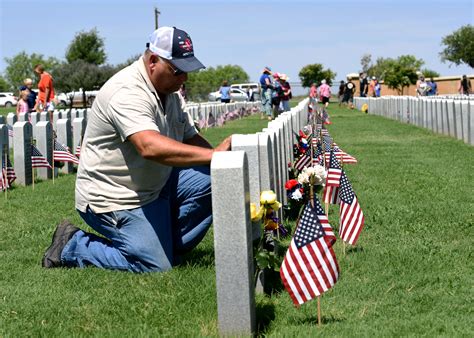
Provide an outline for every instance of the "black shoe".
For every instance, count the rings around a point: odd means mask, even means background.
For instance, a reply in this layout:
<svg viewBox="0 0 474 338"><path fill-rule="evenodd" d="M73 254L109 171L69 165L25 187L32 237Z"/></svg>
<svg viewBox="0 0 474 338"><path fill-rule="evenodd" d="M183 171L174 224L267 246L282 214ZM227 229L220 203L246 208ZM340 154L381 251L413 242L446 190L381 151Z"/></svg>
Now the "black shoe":
<svg viewBox="0 0 474 338"><path fill-rule="evenodd" d="M72 224L68 221L62 221L57 227L54 233L51 245L46 251L42 260L42 266L46 268L51 268L58 267L62 266L61 259L61 255L62 251L68 242L76 232L80 229Z"/></svg>

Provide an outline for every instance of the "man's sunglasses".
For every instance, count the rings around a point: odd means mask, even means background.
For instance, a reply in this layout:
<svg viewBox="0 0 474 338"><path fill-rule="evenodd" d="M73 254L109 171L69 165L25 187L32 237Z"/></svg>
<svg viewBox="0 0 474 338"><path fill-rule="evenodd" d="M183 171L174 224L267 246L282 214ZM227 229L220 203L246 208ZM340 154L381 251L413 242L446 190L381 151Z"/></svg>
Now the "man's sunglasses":
<svg viewBox="0 0 474 338"><path fill-rule="evenodd" d="M171 63L166 60L162 58L159 58L163 60L173 72L174 77L175 76L179 76L186 73L186 72L183 71L179 69L174 67Z"/></svg>

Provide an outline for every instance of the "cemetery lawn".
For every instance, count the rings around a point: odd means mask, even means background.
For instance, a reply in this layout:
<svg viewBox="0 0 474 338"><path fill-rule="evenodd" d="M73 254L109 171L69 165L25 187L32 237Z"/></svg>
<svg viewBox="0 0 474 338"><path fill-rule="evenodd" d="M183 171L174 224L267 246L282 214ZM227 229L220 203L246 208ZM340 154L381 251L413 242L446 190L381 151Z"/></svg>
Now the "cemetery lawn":
<svg viewBox="0 0 474 338"><path fill-rule="evenodd" d="M0 116L5 116L5 119L9 112L15 113L16 111L16 107L12 107L8 108L4 107L0 107Z"/></svg>
<svg viewBox="0 0 474 338"><path fill-rule="evenodd" d="M359 163L345 167L356 192L365 215L366 225L355 248L347 248L343 256L341 241L337 241L335 250L341 271L340 281L321 300L323 325L319 328L316 323L316 300L295 309L286 291L278 291L270 297L257 296L258 335L275 336L466 336L474 336L473 293L474 269L472 243L474 224L474 148L454 139L437 135L419 128L330 104L329 111L333 125L327 127L340 147L357 158ZM185 260L184 264L167 273L137 274L101 270L94 268L44 270L40 265L41 258L50 241L56 223L66 217L84 229L88 229L74 210L74 174L58 178L55 183L41 182L32 187L16 188L8 193L8 200L0 195L0 336L159 336L218 336L212 230L205 239ZM228 123L225 127L206 130L204 134L214 144L231 133L255 133L267 124L256 116ZM329 220L337 229L338 209L332 205Z"/></svg>

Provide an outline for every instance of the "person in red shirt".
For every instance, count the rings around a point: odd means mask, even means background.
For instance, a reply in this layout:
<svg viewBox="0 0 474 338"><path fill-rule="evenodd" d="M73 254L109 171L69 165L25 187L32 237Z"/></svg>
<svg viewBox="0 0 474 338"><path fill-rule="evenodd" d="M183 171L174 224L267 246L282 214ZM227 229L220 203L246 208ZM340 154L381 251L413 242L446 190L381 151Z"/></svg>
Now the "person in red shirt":
<svg viewBox="0 0 474 338"><path fill-rule="evenodd" d="M44 65L39 64L34 67L34 72L39 75L40 79L38 83L38 88L39 90L37 103L35 109L37 111L50 111L51 116L54 109L54 105L53 102L55 95L53 84L53 79L51 75L44 70ZM50 121L52 119L50 115Z"/></svg>

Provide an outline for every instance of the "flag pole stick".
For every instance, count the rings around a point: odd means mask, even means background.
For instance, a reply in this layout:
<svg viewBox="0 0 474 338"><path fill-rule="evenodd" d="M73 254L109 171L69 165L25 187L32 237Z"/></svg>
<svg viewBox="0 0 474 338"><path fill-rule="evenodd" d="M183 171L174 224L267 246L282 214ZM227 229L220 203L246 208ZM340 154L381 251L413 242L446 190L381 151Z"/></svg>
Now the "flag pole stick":
<svg viewBox="0 0 474 338"><path fill-rule="evenodd" d="M317 309L318 323L318 327L321 327L321 305L320 298L322 297L318 296L317 299Z"/></svg>

